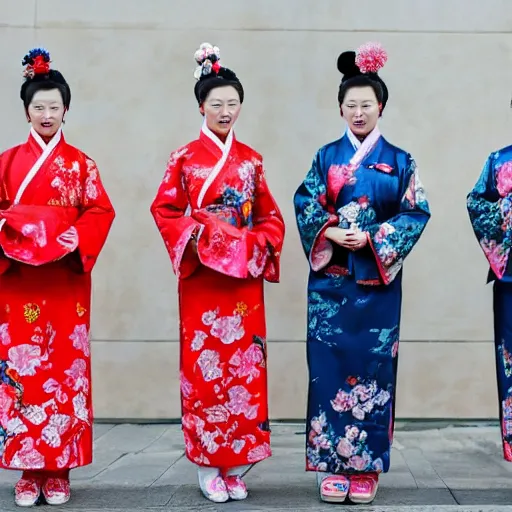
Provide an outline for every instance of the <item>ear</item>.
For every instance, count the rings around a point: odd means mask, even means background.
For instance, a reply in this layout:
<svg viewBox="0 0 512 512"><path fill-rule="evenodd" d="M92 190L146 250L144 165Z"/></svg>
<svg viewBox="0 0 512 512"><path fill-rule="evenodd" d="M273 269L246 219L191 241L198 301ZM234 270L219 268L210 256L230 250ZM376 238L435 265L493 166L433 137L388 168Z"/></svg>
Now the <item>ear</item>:
<svg viewBox="0 0 512 512"><path fill-rule="evenodd" d="M340 115L343 119L344 118L343 109L342 110L342 105L339 106L340 111Z"/></svg>
<svg viewBox="0 0 512 512"><path fill-rule="evenodd" d="M206 115L205 114L204 107L202 103L199 107L199 111L202 116Z"/></svg>
<svg viewBox="0 0 512 512"><path fill-rule="evenodd" d="M379 110L379 117L382 117L383 106L382 103L380 103L378 104Z"/></svg>

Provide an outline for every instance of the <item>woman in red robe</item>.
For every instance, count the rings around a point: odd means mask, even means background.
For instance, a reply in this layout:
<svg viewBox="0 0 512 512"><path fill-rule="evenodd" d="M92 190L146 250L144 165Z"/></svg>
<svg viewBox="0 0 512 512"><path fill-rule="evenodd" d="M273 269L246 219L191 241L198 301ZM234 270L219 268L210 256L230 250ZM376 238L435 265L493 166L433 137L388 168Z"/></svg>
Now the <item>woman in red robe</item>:
<svg viewBox="0 0 512 512"><path fill-rule="evenodd" d="M270 456L270 434L268 422L264 293L263 281L278 282L280 256L284 235L284 221L266 183L261 155L235 139L233 129L244 98L243 87L234 72L219 65L219 49L206 43L194 54L197 62L195 94L204 122L199 138L172 153L164 176L151 210L169 253L178 281L180 316L182 421L187 457L199 467L199 484L204 495L213 502L244 499L248 494L242 477L252 465Z"/></svg>
<svg viewBox="0 0 512 512"><path fill-rule="evenodd" d="M31 129L28 141L0 154L0 468L24 471L15 488L15 500L18 506L36 505L42 493L48 504L57 505L67 502L70 496L69 470L92 462L92 421L90 352L89 337L91 290L91 271L102 248L114 218L114 211L101 182L95 162L82 152L66 143L60 127L70 104L70 89L61 73L50 68L50 56L44 49L33 49L24 59L26 77L21 89L21 97Z"/></svg>

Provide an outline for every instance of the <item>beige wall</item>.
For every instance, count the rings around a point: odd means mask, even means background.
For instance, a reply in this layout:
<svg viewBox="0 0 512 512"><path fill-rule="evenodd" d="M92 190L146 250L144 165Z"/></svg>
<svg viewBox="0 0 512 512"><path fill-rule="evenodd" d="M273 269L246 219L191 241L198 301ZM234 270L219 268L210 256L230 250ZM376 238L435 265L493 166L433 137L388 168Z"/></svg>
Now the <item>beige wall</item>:
<svg viewBox="0 0 512 512"><path fill-rule="evenodd" d="M238 138L263 153L271 188L283 210L288 227L283 260L283 283L267 287L271 409L273 418L301 418L304 414L306 379L305 354L305 285L308 268L300 247L292 209L292 195L305 174L317 148L339 136L343 127L335 104L340 77L334 65L339 52L370 40L380 40L389 52L389 61L382 73L390 90L390 99L381 127L387 139L411 152L417 160L434 214L423 238L406 262L398 412L399 417L492 417L496 416L490 287L485 287L486 263L472 235L465 209L465 196L474 183L489 151L511 143L512 113L508 107L512 91L512 3L508 0L432 0L428 2L405 0L229 0L181 2L169 0L0 0L0 97L1 101L0 150L22 141L28 133L18 92L21 81L21 57L35 44L50 49L55 66L63 72L72 86L73 99L65 130L67 139L97 160L118 217L94 274L93 338L96 415L105 418L166 418L179 416L176 283L167 256L148 210L171 150L197 136L201 121L193 95L194 49L205 40L220 46L224 64L233 68L243 81L247 97L237 130Z"/></svg>

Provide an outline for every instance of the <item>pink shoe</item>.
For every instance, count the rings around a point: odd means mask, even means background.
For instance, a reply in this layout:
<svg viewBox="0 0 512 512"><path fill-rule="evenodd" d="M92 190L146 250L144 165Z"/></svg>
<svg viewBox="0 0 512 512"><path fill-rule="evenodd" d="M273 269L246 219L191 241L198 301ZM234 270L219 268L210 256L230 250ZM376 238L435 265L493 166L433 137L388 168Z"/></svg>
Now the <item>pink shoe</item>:
<svg viewBox="0 0 512 512"><path fill-rule="evenodd" d="M226 485L229 497L233 500L243 500L247 498L248 494L246 485L242 479L239 475L234 475L223 478Z"/></svg>
<svg viewBox="0 0 512 512"><path fill-rule="evenodd" d="M60 478L56 478L50 477L43 483L42 489L43 495L48 505L62 505L68 502L70 498L71 491L70 490L70 483L68 479Z"/></svg>
<svg viewBox="0 0 512 512"><path fill-rule="evenodd" d="M17 506L23 507L27 507L34 506L37 502L40 496L41 492L41 485L39 480L32 478L24 478L22 477L15 486L15 502Z"/></svg>
<svg viewBox="0 0 512 512"><path fill-rule="evenodd" d="M348 497L351 502L357 504L369 504L374 500L378 489L378 473L362 473L358 474L350 475L350 488Z"/></svg>
<svg viewBox="0 0 512 512"><path fill-rule="evenodd" d="M349 491L350 483L348 479L343 475L331 475L333 476L328 476L322 480L319 487L321 500L325 502L341 503L344 502Z"/></svg>

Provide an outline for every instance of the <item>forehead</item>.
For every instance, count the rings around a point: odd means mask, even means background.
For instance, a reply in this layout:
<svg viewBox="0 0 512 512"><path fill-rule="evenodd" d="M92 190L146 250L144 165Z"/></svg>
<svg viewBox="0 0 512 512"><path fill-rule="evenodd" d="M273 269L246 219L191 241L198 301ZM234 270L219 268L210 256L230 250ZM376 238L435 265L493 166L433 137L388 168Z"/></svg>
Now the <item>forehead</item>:
<svg viewBox="0 0 512 512"><path fill-rule="evenodd" d="M62 97L60 91L57 89L50 89L48 90L40 90L35 93L32 99L32 103L62 103Z"/></svg>
<svg viewBox="0 0 512 512"><path fill-rule="evenodd" d="M221 87L217 87L211 90L208 96L208 101L218 100L221 101L229 101L234 100L239 101L239 95L237 90L232 86L223 86Z"/></svg>
<svg viewBox="0 0 512 512"><path fill-rule="evenodd" d="M348 90L345 96L344 102L353 101L360 102L364 101L377 100L375 93L372 87L368 86L364 86L360 87L353 87Z"/></svg>

